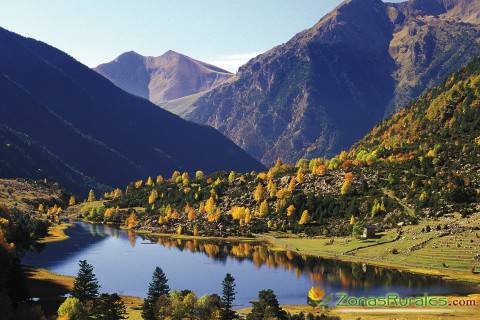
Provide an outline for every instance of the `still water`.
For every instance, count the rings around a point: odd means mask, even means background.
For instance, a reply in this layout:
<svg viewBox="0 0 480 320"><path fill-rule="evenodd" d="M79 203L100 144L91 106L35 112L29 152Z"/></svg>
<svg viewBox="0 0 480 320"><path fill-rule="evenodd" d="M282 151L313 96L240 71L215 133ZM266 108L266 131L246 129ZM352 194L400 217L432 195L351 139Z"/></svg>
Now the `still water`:
<svg viewBox="0 0 480 320"><path fill-rule="evenodd" d="M159 265L166 274L172 289L189 289L200 295L211 293L221 294L221 283L226 273L230 273L235 277L237 286L237 306L247 306L256 296L260 289L273 289L282 304L306 304L306 295L311 286L321 286L327 293L344 292L357 296L368 296L381 295L392 292L404 295L463 293L471 292L472 288L462 283L446 281L442 279L364 265L302 256L291 252L273 252L260 243L179 240L163 237L158 238L141 236L134 233L107 226L77 223L65 232L71 237L65 241L48 244L35 252L28 252L22 260L24 264L47 269L58 274L75 275L78 270L78 261L85 259L95 267L95 272L102 286L102 292L116 292L123 295L144 296L154 268Z"/></svg>

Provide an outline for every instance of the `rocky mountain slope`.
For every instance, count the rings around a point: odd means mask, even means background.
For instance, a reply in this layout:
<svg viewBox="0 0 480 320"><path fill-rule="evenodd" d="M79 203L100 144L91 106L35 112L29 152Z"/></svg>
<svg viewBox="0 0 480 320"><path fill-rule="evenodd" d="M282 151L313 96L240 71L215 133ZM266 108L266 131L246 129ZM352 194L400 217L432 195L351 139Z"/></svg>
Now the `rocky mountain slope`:
<svg viewBox="0 0 480 320"><path fill-rule="evenodd" d="M21 134L28 135L29 139L44 147L57 159L84 176L93 178L99 183L109 185L125 184L139 176L160 173L167 174L179 167L192 171L201 168L209 172L222 169L251 170L263 167L229 140L213 129L185 121L147 101L129 94L118 88L109 81L64 53L44 43L18 35L0 28L0 41L2 48L0 55L0 90L2 94L0 101L0 123ZM41 163L42 155L33 158L32 165L43 171L49 179L51 174ZM58 180L64 182L70 180L66 177ZM66 175L73 171L65 170Z"/></svg>
<svg viewBox="0 0 480 320"><path fill-rule="evenodd" d="M169 51L158 57L146 57L132 51L122 54L113 61L97 66L94 70L104 76L116 85L126 91L135 95L148 99L154 103L158 104L208 90L220 84L232 76L229 72L209 64L194 59L173 51Z"/></svg>
<svg viewBox="0 0 480 320"><path fill-rule="evenodd" d="M241 67L235 80L219 86L192 102L185 118L215 127L256 158L267 164L271 164L278 158L289 161L304 157L330 156L343 149L347 149L385 116L397 110L410 100L420 95L426 88L443 80L448 74L467 62L480 52L480 31L478 16L480 0L413 0L403 3L385 3L380 0L346 0L332 12L321 19L315 26L298 34L289 41L253 59Z"/></svg>
<svg viewBox="0 0 480 320"><path fill-rule="evenodd" d="M199 172L194 176L176 171L171 177L141 180L132 183L122 190L118 189L105 195L105 208L83 213L86 219L98 222L103 221L124 223L129 227L163 232L222 236L237 235L248 235L270 231L286 231L311 235L346 235L363 231L364 224L374 226L379 230L396 228L430 221L416 231L430 233L431 228L428 223L433 223L443 235L475 231L467 223L457 227L455 222L462 217L470 217L480 211L480 57L459 71L449 76L447 80L412 102L406 107L378 125L348 152L343 152L328 160L317 158L309 160L301 159L294 165L278 161L268 171L244 174L223 172L207 176ZM446 227L435 221L441 217L450 217L451 222Z"/></svg>

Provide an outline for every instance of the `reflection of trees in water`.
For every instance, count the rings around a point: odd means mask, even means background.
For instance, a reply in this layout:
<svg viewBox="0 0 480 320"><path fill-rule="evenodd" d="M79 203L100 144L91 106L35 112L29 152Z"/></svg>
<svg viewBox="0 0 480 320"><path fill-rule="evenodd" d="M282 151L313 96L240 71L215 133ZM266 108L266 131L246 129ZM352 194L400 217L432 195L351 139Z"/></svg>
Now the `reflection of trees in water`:
<svg viewBox="0 0 480 320"><path fill-rule="evenodd" d="M185 240L166 237L154 238L150 238L151 241L156 241L163 246L169 248L174 248L180 251L188 251L194 253L202 253L215 260L224 262L229 258L233 258L239 261L248 260L258 267L280 268L291 271L298 277L306 276L315 284L320 285L325 282L337 285L344 289L367 289L381 284L386 290L397 284L407 288L416 289L437 285L442 286L446 284L445 280L432 277L419 275L357 263L352 263L325 259L299 254L292 251L284 251L272 250L260 242L248 242L197 240Z"/></svg>

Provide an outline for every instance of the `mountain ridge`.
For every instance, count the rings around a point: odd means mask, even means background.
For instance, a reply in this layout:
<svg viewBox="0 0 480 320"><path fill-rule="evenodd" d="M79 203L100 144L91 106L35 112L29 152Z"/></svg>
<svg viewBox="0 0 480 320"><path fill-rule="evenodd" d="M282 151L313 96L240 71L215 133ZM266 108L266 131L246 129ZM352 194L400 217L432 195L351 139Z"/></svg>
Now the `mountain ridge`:
<svg viewBox="0 0 480 320"><path fill-rule="evenodd" d="M124 92L103 77L59 50L39 41L24 37L0 28L0 40L4 49L0 54L0 87L4 93L0 105L0 123L30 137L77 171L95 179L99 183L106 185L125 184L140 176L169 173L179 168L189 171L201 170L212 171L233 167L237 170L251 170L262 166L230 141L211 128L185 121L147 101Z"/></svg>
<svg viewBox="0 0 480 320"><path fill-rule="evenodd" d="M206 91L222 83L233 75L229 72L220 68L204 62L199 61L182 54L170 50L157 57L140 55L134 51L125 52L112 61L100 65L94 68L94 70L104 76L116 85L128 92L149 100L156 104L160 104L172 100L195 94L199 92Z"/></svg>
<svg viewBox="0 0 480 320"><path fill-rule="evenodd" d="M277 46L253 59L240 68L236 80L218 86L192 102L185 119L213 126L257 159L268 165L279 159L292 162L301 157L331 156L343 149L347 149L379 121L391 114L470 60L480 52L480 28L477 24L467 23L460 20L472 18L464 13L480 4L478 0L469 3L460 0L445 2L454 5L446 6L441 0L433 0L433 7L428 5L429 0L421 0L402 3L385 3L380 0L347 0L309 29L302 31L284 44ZM449 14L458 18L450 18Z"/></svg>

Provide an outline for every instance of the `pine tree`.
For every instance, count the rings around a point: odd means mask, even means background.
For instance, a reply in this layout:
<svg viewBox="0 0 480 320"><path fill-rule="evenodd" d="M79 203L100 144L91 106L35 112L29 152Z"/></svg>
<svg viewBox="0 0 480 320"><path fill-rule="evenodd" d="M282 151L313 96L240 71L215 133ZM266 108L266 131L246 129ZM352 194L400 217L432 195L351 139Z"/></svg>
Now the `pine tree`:
<svg viewBox="0 0 480 320"><path fill-rule="evenodd" d="M236 293L235 288L235 279L231 274L227 273L222 283L222 296L221 301L222 305L221 312L221 320L229 320L236 319L239 317L234 310L233 312L233 301L234 303Z"/></svg>
<svg viewBox="0 0 480 320"><path fill-rule="evenodd" d="M115 292L114 294L102 294L95 300L94 311L94 315L95 319L100 320L119 320L128 319L125 305L121 299Z"/></svg>
<svg viewBox="0 0 480 320"><path fill-rule="evenodd" d="M93 271L93 266L89 264L86 260L80 260L79 265L80 269L74 282L74 287L72 291L72 296L79 299L82 302L95 299L98 295L100 286L96 277Z"/></svg>
<svg viewBox="0 0 480 320"><path fill-rule="evenodd" d="M258 320L271 319L284 320L289 319L286 312L281 308L278 301L276 296L272 290L269 289L260 291L258 297L258 301L252 302L253 307L251 312L247 316L246 320Z"/></svg>
<svg viewBox="0 0 480 320"><path fill-rule="evenodd" d="M143 307L142 316L144 320L155 320L156 318L155 312L154 308L155 302L160 296L164 295L168 295L170 291L168 284L168 280L161 268L157 267L156 268L153 274L152 281L150 282L146 299L144 301Z"/></svg>

